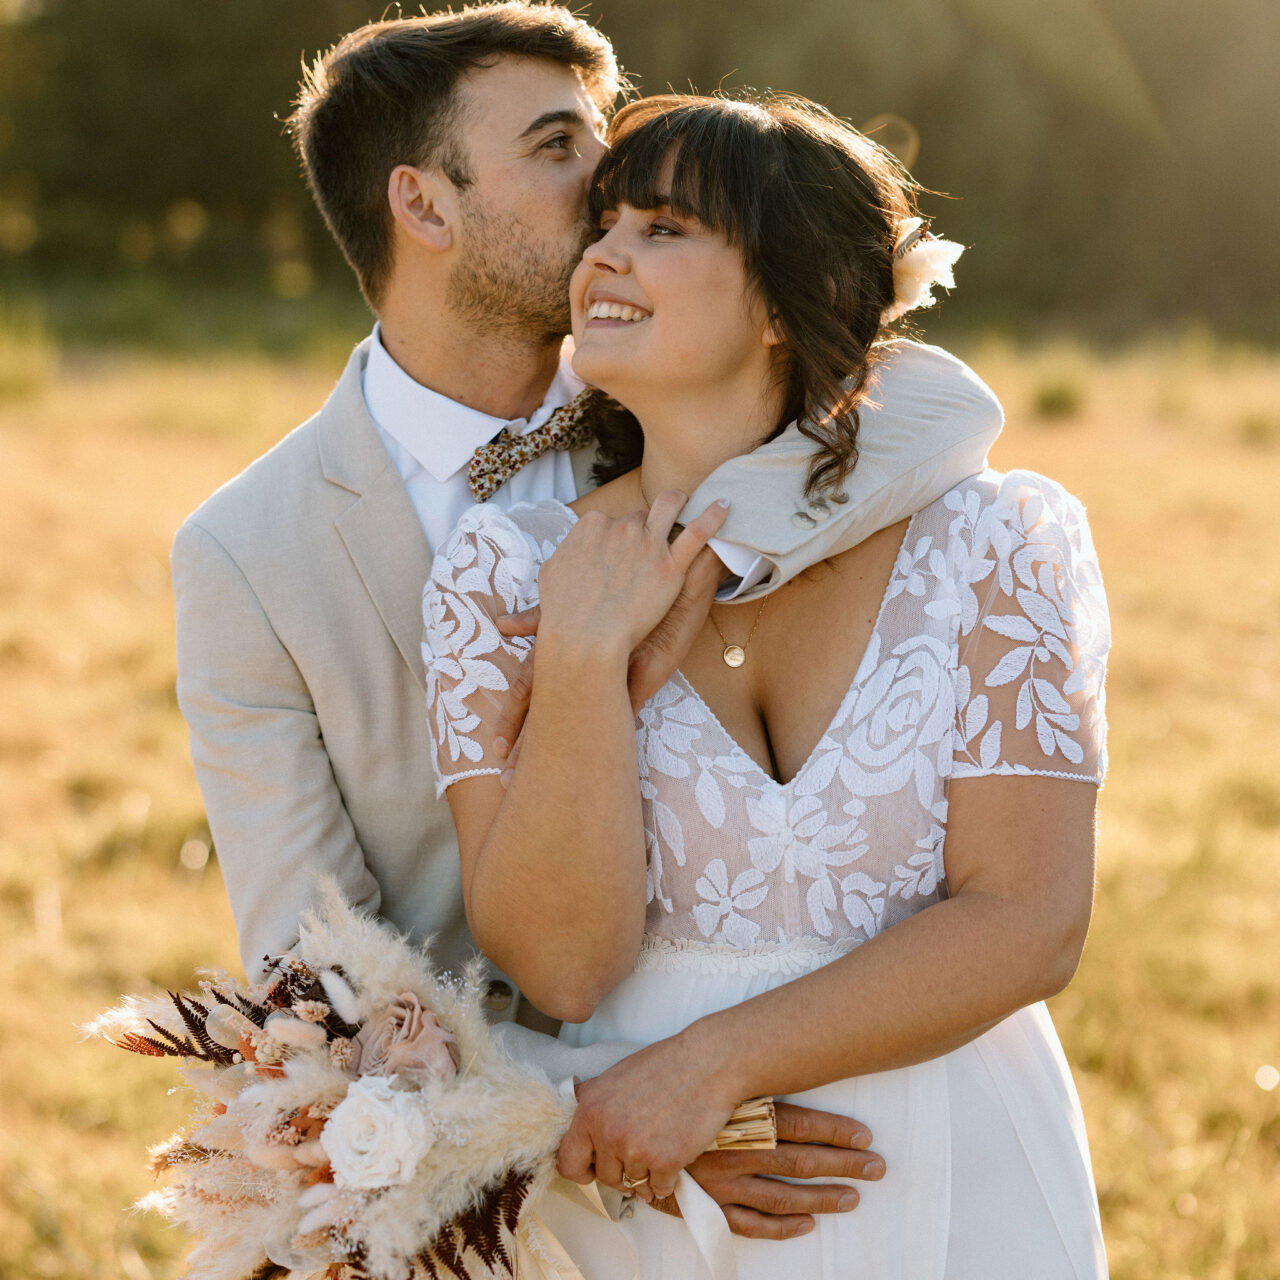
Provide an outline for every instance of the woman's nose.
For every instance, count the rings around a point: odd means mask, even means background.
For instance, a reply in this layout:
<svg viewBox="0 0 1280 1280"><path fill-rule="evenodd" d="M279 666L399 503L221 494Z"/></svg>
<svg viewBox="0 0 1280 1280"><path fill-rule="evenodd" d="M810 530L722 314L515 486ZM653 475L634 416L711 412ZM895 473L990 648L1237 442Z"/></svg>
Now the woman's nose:
<svg viewBox="0 0 1280 1280"><path fill-rule="evenodd" d="M621 238L614 228L605 233L597 240L587 246L583 254L583 261L595 269L620 274L626 273L629 269L629 259L622 246Z"/></svg>

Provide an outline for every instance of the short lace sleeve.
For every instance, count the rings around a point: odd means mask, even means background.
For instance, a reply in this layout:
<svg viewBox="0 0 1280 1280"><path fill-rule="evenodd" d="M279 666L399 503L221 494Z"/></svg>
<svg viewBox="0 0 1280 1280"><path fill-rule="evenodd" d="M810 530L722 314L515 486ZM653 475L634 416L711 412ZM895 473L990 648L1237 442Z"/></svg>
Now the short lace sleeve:
<svg viewBox="0 0 1280 1280"><path fill-rule="evenodd" d="M423 595L424 631L422 649L426 678L426 707L435 767L437 796L442 796L449 785L469 777L501 774L508 765L492 753L492 724L501 700L532 647L532 639L506 638L497 629L496 618L537 604L537 571L572 524L573 514L559 503L545 502L514 507L508 512L488 502L467 511L435 558Z"/></svg>
<svg viewBox="0 0 1280 1280"><path fill-rule="evenodd" d="M1045 775L1101 782L1106 772L1104 674L1110 642L1109 614L1097 560L1082 504L1055 483L1031 472L1012 472L993 493L967 492L961 518L972 530L971 552L964 574L959 641L953 778L1017 773Z"/></svg>

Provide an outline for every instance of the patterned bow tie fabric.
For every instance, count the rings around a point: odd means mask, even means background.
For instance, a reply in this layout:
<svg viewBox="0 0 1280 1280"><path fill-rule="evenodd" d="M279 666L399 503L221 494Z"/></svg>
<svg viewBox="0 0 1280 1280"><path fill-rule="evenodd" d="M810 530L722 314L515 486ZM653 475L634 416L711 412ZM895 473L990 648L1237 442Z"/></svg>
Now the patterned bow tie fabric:
<svg viewBox="0 0 1280 1280"><path fill-rule="evenodd" d="M484 503L508 480L527 464L551 449L565 451L583 447L593 441L593 430L585 420L589 393L585 392L557 410L543 425L524 434L515 434L504 428L496 438L477 449L468 467L468 482L475 501Z"/></svg>

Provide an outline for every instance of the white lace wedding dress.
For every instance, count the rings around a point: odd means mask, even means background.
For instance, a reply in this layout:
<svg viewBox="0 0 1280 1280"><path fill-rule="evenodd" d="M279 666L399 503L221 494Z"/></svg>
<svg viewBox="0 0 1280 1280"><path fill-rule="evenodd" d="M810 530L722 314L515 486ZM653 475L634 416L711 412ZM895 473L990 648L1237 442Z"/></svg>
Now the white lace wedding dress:
<svg viewBox="0 0 1280 1280"><path fill-rule="evenodd" d="M582 1025L565 1027L561 1037L582 1045L610 1038L646 1044L675 1033L696 1019L812 971L946 896L945 840L949 781L992 774L1046 775L1099 783L1105 771L1103 678L1110 628L1097 562L1082 507L1058 485L1033 473L985 473L958 486L910 520L869 644L852 684L802 769L785 785L771 778L737 745L678 671L636 718L648 858L648 927L634 970ZM733 1238L742 1280L1060 1280L1105 1276L1106 1265L1083 1121L1068 1067L1043 1004L1020 1010L968 1045L918 1066L840 1081L791 1099L866 1121L889 1168L882 1182L858 1184L863 1201L853 1213L820 1216L815 1232L784 1244ZM493 618L537 602L537 572L576 520L559 502L500 509L486 504L469 511L435 561L424 599L428 705L439 787L505 767L490 755L486 720L532 642L500 637ZM642 1206L628 1224L646 1278L696 1277L699 1260L683 1224Z"/></svg>

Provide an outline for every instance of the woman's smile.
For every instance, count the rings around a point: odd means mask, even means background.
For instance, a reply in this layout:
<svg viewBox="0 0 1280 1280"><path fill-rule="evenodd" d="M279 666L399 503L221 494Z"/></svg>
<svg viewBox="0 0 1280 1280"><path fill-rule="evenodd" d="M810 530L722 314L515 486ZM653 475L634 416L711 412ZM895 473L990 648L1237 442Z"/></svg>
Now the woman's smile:
<svg viewBox="0 0 1280 1280"><path fill-rule="evenodd" d="M634 303L614 295L592 290L587 295L586 325L591 326L597 322L599 327L621 327L625 325L640 323L650 318L652 312Z"/></svg>

